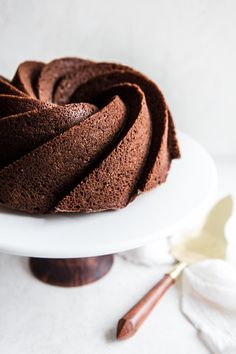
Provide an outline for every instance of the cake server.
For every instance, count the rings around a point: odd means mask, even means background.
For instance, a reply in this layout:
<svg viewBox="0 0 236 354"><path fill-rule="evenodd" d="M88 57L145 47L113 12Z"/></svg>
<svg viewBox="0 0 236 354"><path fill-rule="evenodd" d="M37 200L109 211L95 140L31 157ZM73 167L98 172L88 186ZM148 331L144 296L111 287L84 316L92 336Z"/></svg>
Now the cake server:
<svg viewBox="0 0 236 354"><path fill-rule="evenodd" d="M117 328L117 339L125 339L134 335L164 294L180 275L185 267L193 263L206 259L214 258L219 259L225 259L226 255L226 240L224 231L226 223L232 212L233 202L231 196L227 196L215 204L207 216L206 220L202 227L198 232L188 234L183 237L176 243L171 246L171 252L177 261L176 265L168 272L163 277L139 302L135 305L119 320Z"/></svg>

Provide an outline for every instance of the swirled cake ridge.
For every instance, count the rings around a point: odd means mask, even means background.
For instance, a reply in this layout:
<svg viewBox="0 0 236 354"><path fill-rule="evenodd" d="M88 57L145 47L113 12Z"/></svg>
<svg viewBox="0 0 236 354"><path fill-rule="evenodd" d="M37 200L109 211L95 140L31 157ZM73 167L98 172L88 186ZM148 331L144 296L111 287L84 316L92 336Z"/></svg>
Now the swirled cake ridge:
<svg viewBox="0 0 236 354"><path fill-rule="evenodd" d="M127 66L113 63L99 63L77 58L64 58L54 60L47 64L41 62L29 61L20 64L11 82L0 76L0 204L10 208L36 214L68 212L93 212L123 208L138 195L165 182L172 160L180 157L179 149L173 120L161 91L154 83L142 74Z"/></svg>

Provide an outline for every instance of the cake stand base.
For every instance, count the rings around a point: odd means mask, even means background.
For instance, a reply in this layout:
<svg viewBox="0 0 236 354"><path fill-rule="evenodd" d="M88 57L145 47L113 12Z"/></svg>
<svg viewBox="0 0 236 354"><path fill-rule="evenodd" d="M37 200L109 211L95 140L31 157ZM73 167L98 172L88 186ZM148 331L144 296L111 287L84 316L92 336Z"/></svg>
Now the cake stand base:
<svg viewBox="0 0 236 354"><path fill-rule="evenodd" d="M62 259L30 258L30 268L32 272L37 278L46 283L53 285L61 286L66 287L72 287L85 285L90 283L96 281L102 277L109 271L112 266L113 262L113 255L107 255L105 256L101 256L84 258Z"/></svg>

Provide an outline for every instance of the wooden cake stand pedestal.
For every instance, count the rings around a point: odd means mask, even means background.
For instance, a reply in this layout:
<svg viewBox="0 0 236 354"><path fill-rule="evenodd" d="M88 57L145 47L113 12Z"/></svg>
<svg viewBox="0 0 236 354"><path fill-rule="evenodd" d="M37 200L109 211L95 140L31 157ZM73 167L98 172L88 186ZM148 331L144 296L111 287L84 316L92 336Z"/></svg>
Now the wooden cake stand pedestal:
<svg viewBox="0 0 236 354"><path fill-rule="evenodd" d="M150 192L145 193L125 208L120 210L82 215L71 214L34 216L0 208L0 252L30 257L30 267L34 275L45 283L67 287L84 285L96 281L105 275L111 267L113 262L113 254L143 246L146 244L168 236L176 232L184 231L207 212L214 200L217 187L217 172L213 161L207 152L195 141L190 137L178 131L181 152L182 156L180 160L173 161L166 183Z"/></svg>
<svg viewBox="0 0 236 354"><path fill-rule="evenodd" d="M88 284L97 280L106 275L112 266L113 262L113 255L105 255L107 256L102 256L82 258L62 259L54 259L34 258L30 258L29 262L31 271L37 278L46 283L59 286L68 287L80 286Z"/></svg>

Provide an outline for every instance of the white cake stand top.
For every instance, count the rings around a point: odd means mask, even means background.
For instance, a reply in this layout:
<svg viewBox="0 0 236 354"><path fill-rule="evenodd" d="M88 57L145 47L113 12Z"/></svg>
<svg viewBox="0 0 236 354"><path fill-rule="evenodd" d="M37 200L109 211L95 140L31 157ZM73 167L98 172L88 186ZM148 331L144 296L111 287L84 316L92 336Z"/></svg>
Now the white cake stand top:
<svg viewBox="0 0 236 354"><path fill-rule="evenodd" d="M32 216L22 213L13 212L2 208L0 210L0 252L19 255L50 258L60 258L89 257L115 253L138 247L177 231L190 223L192 219L207 209L210 205L215 194L217 186L217 173L213 161L206 151L196 142L185 134L178 132L182 156L180 160L174 161L166 183L159 187L138 197L135 201L122 210L83 215Z"/></svg>

